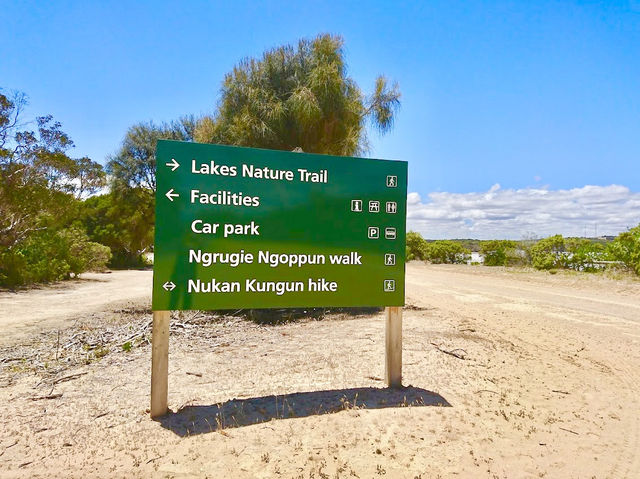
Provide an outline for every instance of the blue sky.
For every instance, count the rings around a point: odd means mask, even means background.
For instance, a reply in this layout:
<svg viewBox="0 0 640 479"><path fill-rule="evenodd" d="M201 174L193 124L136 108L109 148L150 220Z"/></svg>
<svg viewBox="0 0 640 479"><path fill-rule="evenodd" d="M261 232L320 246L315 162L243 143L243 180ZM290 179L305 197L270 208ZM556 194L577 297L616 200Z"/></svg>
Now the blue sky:
<svg viewBox="0 0 640 479"><path fill-rule="evenodd" d="M189 113L206 113L214 110L222 77L244 56L259 56L266 48L327 32L343 35L349 72L366 93L380 72L399 82L403 102L393 132L383 137L371 132L372 157L409 160L411 202L409 225L429 236L519 237L528 232L543 236L547 234L615 233L640 222L640 6L639 0L588 2L552 1L310 2L34 2L26 1L2 2L4 22L0 34L0 88L23 91L30 96L29 115L52 113L76 142L75 156L88 156L100 162L116 150L128 126L141 120L167 121ZM536 197L568 199L565 207L577 214L572 218L548 217L548 203L535 201ZM518 220L507 229L503 213L495 213L496 201L516 197L520 207L509 219Z"/></svg>

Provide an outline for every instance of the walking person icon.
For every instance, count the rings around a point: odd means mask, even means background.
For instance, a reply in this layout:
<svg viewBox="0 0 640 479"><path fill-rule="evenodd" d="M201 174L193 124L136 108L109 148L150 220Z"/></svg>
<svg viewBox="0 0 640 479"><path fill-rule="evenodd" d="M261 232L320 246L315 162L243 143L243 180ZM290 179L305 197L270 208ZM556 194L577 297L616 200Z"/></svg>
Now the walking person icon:
<svg viewBox="0 0 640 479"><path fill-rule="evenodd" d="M386 255L385 253L385 265L388 266L394 266L395 264L395 254L391 253L387 253Z"/></svg>
<svg viewBox="0 0 640 479"><path fill-rule="evenodd" d="M391 292L395 291L395 280L389 279L385 280L384 281L384 292Z"/></svg>

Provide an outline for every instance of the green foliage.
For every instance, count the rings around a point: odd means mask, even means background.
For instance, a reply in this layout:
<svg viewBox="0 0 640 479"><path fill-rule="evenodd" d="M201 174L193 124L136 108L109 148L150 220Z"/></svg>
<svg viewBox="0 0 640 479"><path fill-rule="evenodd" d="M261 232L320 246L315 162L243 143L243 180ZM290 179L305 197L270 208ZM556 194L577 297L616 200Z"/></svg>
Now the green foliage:
<svg viewBox="0 0 640 479"><path fill-rule="evenodd" d="M532 265L537 269L549 270L555 268L561 268L566 266L566 257L564 254L565 247L563 235L556 235L543 239L539 240L536 244L532 246L530 252L532 260Z"/></svg>
<svg viewBox="0 0 640 479"><path fill-rule="evenodd" d="M136 124L128 129L118 153L110 158L107 165L107 170L111 178L111 193L91 198L84 203L81 218L92 240L109 246L112 252L111 267L138 267L145 266L146 262L143 255L152 248L153 242L155 215L156 161L155 154L157 139L192 141L196 121L193 116L186 116L176 121L157 125L152 122Z"/></svg>
<svg viewBox="0 0 640 479"><path fill-rule="evenodd" d="M153 241L155 215L154 208L154 197L152 191L142 188L127 188L107 194L91 197L83 203L79 221L84 225L91 240L107 246L111 249L112 256L110 267L137 267L145 265L143 254L151 249Z"/></svg>
<svg viewBox="0 0 640 479"><path fill-rule="evenodd" d="M118 153L110 158L107 165L107 170L112 179L112 190L131 188L144 188L155 191L156 183L155 175L156 163L155 154L157 139L165 139L187 141L192 141L196 120L191 116L187 116L176 121L157 125L152 122L136 124L129 128Z"/></svg>
<svg viewBox="0 0 640 479"><path fill-rule="evenodd" d="M31 235L24 241L10 249L6 248L0 250L0 284L10 287L22 286L37 283L58 281L69 278L71 274L76 276L82 272L103 269L110 257L110 252L108 247L96 243L90 242L87 236L82 230L75 228L60 230L52 235L46 230L39 231Z"/></svg>
<svg viewBox="0 0 640 479"><path fill-rule="evenodd" d="M297 47L286 45L265 52L261 59L244 59L224 79L219 106L215 115L206 117L199 121L195 131L195 141L285 150L291 151L298 146L307 152L350 156L367 151L366 124L369 120L382 134L390 129L399 105L400 92L396 83L391 86L383 75L376 79L373 95L365 97L353 79L347 76L342 37L323 34L311 40L299 40Z"/></svg>
<svg viewBox="0 0 640 479"><path fill-rule="evenodd" d="M60 247L66 255L65 259L69 266L69 272L76 276L86 271L95 271L104 269L111 258L111 253L110 248L101 244L89 241L88 237L84 231L78 228L71 228L60 231L57 235Z"/></svg>
<svg viewBox="0 0 640 479"><path fill-rule="evenodd" d="M427 244L426 251L427 259L433 263L464 264L470 259L470 251L457 242L449 240L439 240Z"/></svg>
<svg viewBox="0 0 640 479"><path fill-rule="evenodd" d="M580 271L584 271L593 272L601 269L596 262L615 260L609 252L604 244L592 241L585 238L565 238L565 249L567 253L566 258L566 267Z"/></svg>
<svg viewBox="0 0 640 479"><path fill-rule="evenodd" d="M35 131L20 129L22 124L21 114L26 104L26 97L20 93L9 97L0 92L0 285L14 287L20 285L61 279L96 263L79 261L74 255L79 254L104 256L106 251L93 245L80 242L80 233L68 233L74 237L65 237L61 232L70 225L79 208L80 198L97 190L105 185L105 175L100 165L86 158L74 159L67 154L73 143L67 134L62 131L60 123L53 120L51 116L38 117L35 122L37 127ZM73 246L73 253L68 249Z"/></svg>
<svg viewBox="0 0 640 479"><path fill-rule="evenodd" d="M560 234L537 241L530 249L532 264L535 268L544 270L563 269L573 269L577 271L598 271L603 268L599 262L621 260L618 256L622 250L616 250L615 245L606 246L602 243L584 238L564 238Z"/></svg>
<svg viewBox="0 0 640 479"><path fill-rule="evenodd" d="M609 246L608 252L617 260L622 262L625 266L640 276L640 224L626 232L621 233Z"/></svg>
<svg viewBox="0 0 640 479"><path fill-rule="evenodd" d="M490 240L481 242L480 251L484 256L484 264L488 266L507 266L516 264L522 262L522 258L517 255L517 244L515 241L507 240Z"/></svg>
<svg viewBox="0 0 640 479"><path fill-rule="evenodd" d="M417 260L423 260L423 261L427 259L427 243L419 233L410 231L406 234L406 261Z"/></svg>

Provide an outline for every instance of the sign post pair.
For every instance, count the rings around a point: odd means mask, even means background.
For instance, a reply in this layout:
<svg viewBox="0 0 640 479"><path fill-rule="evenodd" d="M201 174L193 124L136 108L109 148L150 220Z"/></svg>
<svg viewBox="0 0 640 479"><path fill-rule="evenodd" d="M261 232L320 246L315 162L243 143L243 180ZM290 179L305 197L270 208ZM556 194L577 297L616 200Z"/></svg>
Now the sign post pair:
<svg viewBox="0 0 640 479"><path fill-rule="evenodd" d="M156 222L154 257L151 416L160 416L167 413L169 310L218 310L222 309L386 306L386 385L401 386L401 329L404 295L407 162L299 153L160 140L157 147Z"/></svg>

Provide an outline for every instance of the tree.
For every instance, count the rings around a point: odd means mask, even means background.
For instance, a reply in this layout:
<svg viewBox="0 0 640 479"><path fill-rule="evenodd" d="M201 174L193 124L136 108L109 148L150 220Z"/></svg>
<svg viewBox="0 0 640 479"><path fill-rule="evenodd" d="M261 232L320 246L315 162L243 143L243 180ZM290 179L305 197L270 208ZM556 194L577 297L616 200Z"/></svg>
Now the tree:
<svg viewBox="0 0 640 479"><path fill-rule="evenodd" d="M143 254L148 251L153 243L154 225L154 198L147 190L138 187L113 191L107 194L91 197L84 201L79 218L81 223L86 229L91 240L107 246L111 249L112 256L110 264L113 267L141 266L145 264Z"/></svg>
<svg viewBox="0 0 640 479"><path fill-rule="evenodd" d="M193 135L196 123L195 116L185 116L176 121L157 125L152 122L145 122L136 124L129 128L118 152L110 158L107 164L107 170L112 179L112 188L116 189L129 188L142 188L154 193L156 186L155 174L156 162L155 154L157 141L163 139L186 141L193 141Z"/></svg>
<svg viewBox="0 0 640 479"><path fill-rule="evenodd" d="M27 103L26 96L19 94L8 97L0 92L0 245L9 248L23 240L31 233L65 221L73 211L73 195L80 195L103 186L105 177L101 166L87 158L75 159L68 156L67 151L74 145L68 135L62 131L60 123L53 120L50 115L36 118L37 131L21 130L21 114Z"/></svg>
<svg viewBox="0 0 640 479"><path fill-rule="evenodd" d="M57 280L66 276L70 271L68 247L73 243L65 241L57 234L71 223L79 204L76 198L103 186L105 177L101 166L87 158L73 159L67 153L74 145L68 135L62 131L62 125L50 116L36 117L36 130L25 129L21 116L27 101L25 94L16 93L10 96L0 93L0 284L12 286L33 282Z"/></svg>
<svg viewBox="0 0 640 479"><path fill-rule="evenodd" d="M307 152L349 156L364 153L367 149L366 125L368 121L383 134L392 127L399 104L400 93L397 84L390 85L384 76L377 77L372 95L365 97L353 79L348 76L341 37L324 34L310 40L300 40L296 48L291 45L280 46L264 53L261 59L243 59L224 79L219 106L215 114L200 119L195 130L195 141L284 150L290 151L298 147Z"/></svg>
<svg viewBox="0 0 640 479"><path fill-rule="evenodd" d="M76 197L80 199L86 196L94 194L106 185L106 175L102 166L86 157L76 160L75 165L72 170L73 175L77 180L76 193Z"/></svg>
<svg viewBox="0 0 640 479"><path fill-rule="evenodd" d="M89 235L92 239L110 247L113 255L110 265L119 267L138 266L145 264L143 254L152 248L155 219L156 159L155 155L157 140L162 139L192 141L196 120L194 116L184 116L178 120L167 123L156 124L152 122L139 123L129 128L118 152L108 160L107 169L111 179L111 190L109 194L87 200L82 213Z"/></svg>

